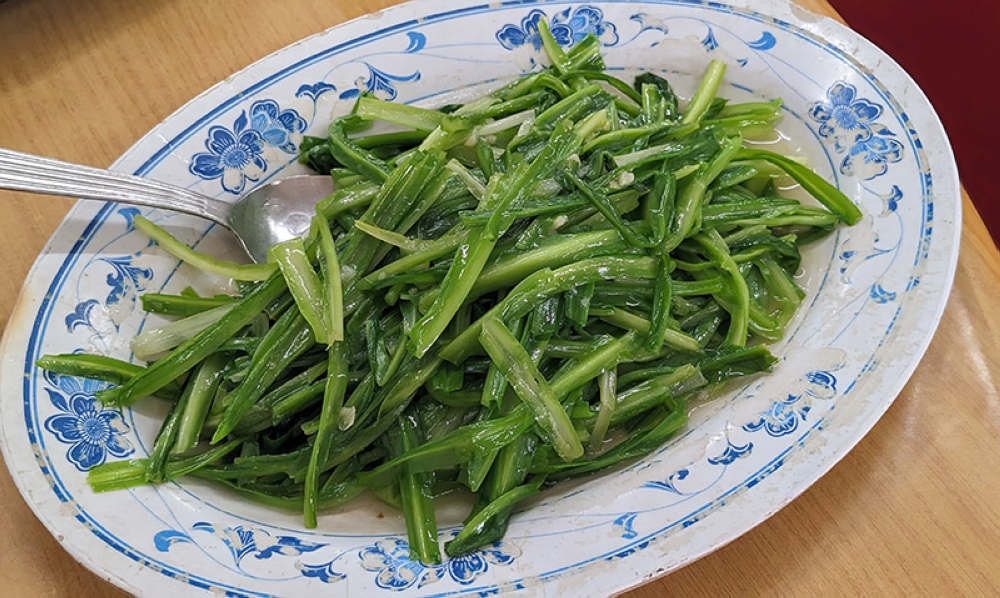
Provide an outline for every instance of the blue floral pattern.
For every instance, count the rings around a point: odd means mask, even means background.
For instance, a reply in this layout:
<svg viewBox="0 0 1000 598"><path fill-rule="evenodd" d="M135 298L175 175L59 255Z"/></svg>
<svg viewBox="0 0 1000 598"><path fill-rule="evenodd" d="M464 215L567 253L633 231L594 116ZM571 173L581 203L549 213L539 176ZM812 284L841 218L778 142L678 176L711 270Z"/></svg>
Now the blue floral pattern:
<svg viewBox="0 0 1000 598"><path fill-rule="evenodd" d="M108 275L106 280L110 290L106 300L106 305L110 306L118 303L124 299L135 301L138 293L146 290L146 285L153 277L153 272L149 267L134 266L133 261L133 256L117 256L108 258L102 258L98 260L111 266L112 272Z"/></svg>
<svg viewBox="0 0 1000 598"><path fill-rule="evenodd" d="M715 465L730 465L737 459L745 457L749 455L754 447L752 441L741 445L734 444L727 436L726 442L726 446L721 454L707 459L708 463Z"/></svg>
<svg viewBox="0 0 1000 598"><path fill-rule="evenodd" d="M228 550L235 565L239 567L245 557L252 555L256 560L268 559L274 556L297 556L324 548L327 544L304 541L294 536L284 535L275 536L264 530L249 526L221 526L208 522L201 521L193 524L191 529L210 533L216 537ZM168 529L155 534L154 544L159 551L166 552L175 544L185 542L198 544L189 534L173 529Z"/></svg>
<svg viewBox="0 0 1000 598"><path fill-rule="evenodd" d="M403 51L407 53L416 53L422 50L426 46L427 40L425 34L415 31L407 32L408 44L407 48Z"/></svg>
<svg viewBox="0 0 1000 598"><path fill-rule="evenodd" d="M832 399L837 393L837 379L830 371L816 370L805 373L800 379L795 392L787 394L784 398L774 401L768 409L760 413L758 418L741 426L748 432L765 431L769 436L778 437L790 434L797 429L801 421L805 421L812 408L811 399Z"/></svg>
<svg viewBox="0 0 1000 598"><path fill-rule="evenodd" d="M368 63L364 63L368 71L367 77L360 77L355 82L355 87L345 90L339 95L339 99L351 99L359 97L363 91L385 100L394 100L398 97L397 83L418 81L421 77L420 71L415 71L408 75L398 75L376 68Z"/></svg>
<svg viewBox="0 0 1000 598"><path fill-rule="evenodd" d="M778 437L793 433L798 427L800 418L804 421L811 408L809 404L795 405L802 399L802 395L788 394L785 398L774 401L767 410L760 413L760 417L754 421L744 424L743 428L749 432L756 432L763 429L769 436Z"/></svg>
<svg viewBox="0 0 1000 598"><path fill-rule="evenodd" d="M100 305L99 301L95 299L88 299L78 303L72 312L67 315L64 320L67 328L70 332L74 331L77 327L84 326L93 329L94 327L92 323L93 309Z"/></svg>
<svg viewBox="0 0 1000 598"><path fill-rule="evenodd" d="M501 13L511 17L485 25L490 44L448 46L434 28L415 21L411 30L400 29L386 35L387 43L298 74L276 87L254 87L267 101L227 94L207 118L184 130L186 136L169 140L187 157L214 152L215 157L201 158L212 179L166 161L145 171L155 177L165 173L177 180L217 190L227 194L223 153L228 160L246 135L250 138L247 164L237 168L245 192L254 181L249 175L264 180L295 158L289 151L297 142L296 135L315 125L318 134L325 116L349 105L335 101L369 92L385 98L410 99L435 90L434 84L408 87L405 83L439 75L428 63L447 59L449 68L474 62L508 68L505 63L540 57L538 25L546 13L554 14L556 40L565 46L588 31L598 36L605 45L615 45L609 64L620 64L621 48L635 42L655 46L662 42L683 40L695 50L724 51L739 65L748 65L748 56L753 67L806 81L790 115L816 130L836 171L856 174L860 178L892 166L893 177L881 177L882 185L860 185L866 207L883 210L876 218L866 215L865 226L874 221L876 236L865 235L867 228L845 229L845 239L834 252L833 267L839 258L853 266L868 264L885 249L872 248L896 237L909 239L912 211L923 202L925 233L920 233L923 244L929 242L934 206L913 182L897 176L919 157L920 140L913 139L906 115L896 122L891 97L883 100L866 77L848 68L836 74L857 85L809 87L818 77L808 64L801 74L794 64L781 62L781 54L768 55L773 48L785 53L797 40L761 31L759 21L735 32L711 19L693 19L676 11L636 14L626 4L603 4L604 13L592 6L574 5L575 10L528 3L519 8L509 3ZM337 590L375 594L402 590L413 592L431 583L439 594L468 592L483 595L516 587L511 570L498 567L508 557L519 556L517 574L527 582L536 579L526 556L538 552L534 523L527 521L523 554L504 548L499 557L488 551L430 567L410 562L406 544L372 537L288 531L249 519L241 513L218 515L226 520L193 524L206 516L163 501L141 500L157 490L145 488L134 495L159 523L146 528L136 551L112 537L108 544L151 566L145 568L218 592L239 594L244 589L287 593L345 581ZM824 411L817 400L852 391L854 355L839 379L826 370L838 369L815 359L798 383L782 384L763 395L746 394L747 403L734 402L736 417L726 421L724 431L712 430L707 447L699 446L696 453L670 450L669 456L648 458L628 470L638 472L629 494L640 485L652 495L650 501L613 503L585 521L588 536L597 537L591 529L619 541L609 561L642 551L652 538L663 535L664 525L689 527L718 505L725 504L733 494L759 483L784 464L784 457L774 457L779 449L805 444L807 433L824 428ZM142 273L143 262L133 252L142 249L132 234L125 244L116 239L90 254L88 265L99 264L84 284L77 280L77 296L67 303L63 295L46 332L60 339L64 321L76 346L120 339L108 322L124 322L138 287L153 287ZM51 458L52 472L77 473L81 462L98 461L90 447L105 438L99 419L110 421L103 458L108 461L125 452L129 439L141 450L122 420L112 412L98 416L103 407L95 402L73 402L70 391L54 388L59 399L47 400L44 386L32 388L38 405L32 429L36 453ZM921 280L917 276L902 284L884 271L875 277L873 267L860 268L857 282L842 277L848 288L859 296L847 309L871 314L870 306L898 301L900 310L907 305L905 292ZM197 572L174 568L173 563L191 556L210 559L224 571L202 578ZM822 330L801 345L810 349L836 347L838 338ZM690 510L667 523L658 514L683 504L699 507L704 497L708 511ZM552 544L583 530L559 529L541 537L541 551ZM880 119L893 126L912 150L904 155L892 132L879 123ZM214 124L227 133L214 146L209 130ZM405 66L415 53L419 53L422 73ZM77 268L66 273L67 290L80 272ZM118 211L131 224L133 207ZM764 463L751 477L734 478ZM897 309L891 304L879 311L890 316ZM131 254L114 264L105 257ZM584 491L563 494L556 490L558 500ZM103 351L121 350L108 343ZM681 450L690 439L678 439ZM257 157L264 163L254 172ZM73 481L80 483L85 474L78 474ZM930 171L923 173L930 187ZM179 554L163 557L171 549ZM80 429L100 432L86 435ZM192 546L170 548L185 542ZM118 303L108 306L105 297ZM673 65L664 63L665 74ZM157 278L164 274L156 267Z"/></svg>
<svg viewBox="0 0 1000 598"><path fill-rule="evenodd" d="M772 33L766 31L763 32L758 40L751 42L747 42L747 46L753 49L761 51L766 51L772 49L776 45L777 41L775 37Z"/></svg>
<svg viewBox="0 0 1000 598"><path fill-rule="evenodd" d="M635 512L628 512L618 517L613 523L614 527L620 531L620 534L623 539L631 539L637 537L638 533L634 528L635 519L639 515Z"/></svg>
<svg viewBox="0 0 1000 598"><path fill-rule="evenodd" d="M254 103L250 110L250 125L253 130L259 131L263 141L267 144L278 148L287 153L292 154L296 153L296 145L292 139L291 135L304 132L306 128L306 122L292 109L281 110L277 102L270 100L262 100Z"/></svg>
<svg viewBox="0 0 1000 598"><path fill-rule="evenodd" d="M820 125L817 132L822 137L833 140L835 151L846 154L839 168L843 174L869 180L886 173L889 164L902 161L903 146L889 129L876 121L882 113L882 106L863 98L857 97L857 89L852 85L839 80L827 90L827 101L813 103L808 115Z"/></svg>
<svg viewBox="0 0 1000 598"><path fill-rule="evenodd" d="M645 482L642 487L652 489L665 491L679 495L685 495L686 493L677 487L676 482L685 480L689 476L690 472L687 468L683 468L671 474L664 480L653 480Z"/></svg>
<svg viewBox="0 0 1000 598"><path fill-rule="evenodd" d="M205 180L221 179L223 190L232 194L242 193L248 181L255 182L260 180L269 167L263 154L266 147L273 146L288 154L294 154L296 150L295 136L305 132L307 122L292 108L281 110L276 101L268 99L255 101L247 112L242 110L231 129L216 124L209 128L205 145L207 152L198 153L193 156L189 165L189 172Z"/></svg>
<svg viewBox="0 0 1000 598"><path fill-rule="evenodd" d="M302 576L304 577L317 579L325 583L333 583L346 579L347 575L335 569L334 566L336 559L328 562L317 564L298 563L297 566Z"/></svg>
<svg viewBox="0 0 1000 598"><path fill-rule="evenodd" d="M77 296L77 302L71 311L63 318L67 331L71 333L83 327L92 334L88 340L93 349L110 352L111 348L105 341L107 335L113 335L138 307L140 293L146 290L154 279L154 270L141 262L141 250L125 255L114 255L118 252L110 249L110 243L85 262L85 271L97 267L100 273L93 280L100 280L101 276L108 286L103 299ZM125 220L126 230L110 242L114 243L134 231L133 220L141 212L135 207L121 207L115 212ZM97 284L90 289L97 293Z"/></svg>
<svg viewBox="0 0 1000 598"><path fill-rule="evenodd" d="M375 581L377 586L384 589L400 591L413 587L419 588L442 579L446 575L461 585L467 585L472 583L489 569L490 565L510 565L520 554L520 550L504 542L497 542L462 556L453 558L440 565L426 565L409 559L409 544L404 540L396 538L386 538L361 550L359 554L362 568L368 571L377 573Z"/></svg>
<svg viewBox="0 0 1000 598"><path fill-rule="evenodd" d="M891 291L887 291L881 284L877 283L872 285L869 294L872 300L879 304L883 304L894 301L896 298L896 293Z"/></svg>
<svg viewBox="0 0 1000 598"><path fill-rule="evenodd" d="M642 33L648 31L657 31L666 36L669 32L669 27L663 19L644 13L637 13L630 16L630 20L640 24L640 29L636 37Z"/></svg>
<svg viewBox="0 0 1000 598"><path fill-rule="evenodd" d="M244 111L235 122L232 131L220 125L212 126L208 132L208 139L205 143L208 152L195 154L189 167L190 172L206 180L221 179L224 190L233 194L241 194L248 180L255 182L260 180L267 168L267 163L262 155L265 145L262 135L259 131L247 128L248 121Z"/></svg>
<svg viewBox="0 0 1000 598"><path fill-rule="evenodd" d="M899 162L902 158L903 146L897 140L879 136L873 136L868 139L859 142L850 149L841 166L841 172L848 175L855 175L867 180L877 177L887 172L888 164Z"/></svg>
<svg viewBox="0 0 1000 598"><path fill-rule="evenodd" d="M111 268L105 279L109 289L103 302L94 298L84 299L78 302L72 312L67 315L64 320L69 331L73 331L82 326L94 331L106 330L108 325L117 330L123 321L136 309L139 293L145 291L154 277L153 269L136 264L137 255L123 255L125 256L96 257L87 265L103 264ZM130 222L134 214L124 214Z"/></svg>
<svg viewBox="0 0 1000 598"><path fill-rule="evenodd" d="M605 46L612 46L618 43L619 39L615 25L604 20L603 10L590 4L574 8L568 8L555 14L547 21L553 37L560 46L569 46L592 34ZM506 24L496 33L496 38L503 47L510 51L522 46L529 45L539 52L543 47L538 25L539 21L547 16L541 9L533 9L520 21L520 25Z"/></svg>
<svg viewBox="0 0 1000 598"><path fill-rule="evenodd" d="M903 198L903 194L899 186L894 184L891 187L889 192L884 194L877 194L883 202L883 215L896 212L898 208L899 203Z"/></svg>
<svg viewBox="0 0 1000 598"><path fill-rule="evenodd" d="M440 569L432 566L428 567L416 561L410 561L408 543L400 539L391 538L378 541L372 546L366 547L360 553L361 565L366 571L377 572L376 583L382 589L403 590L416 584L417 588L440 579Z"/></svg>
<svg viewBox="0 0 1000 598"><path fill-rule="evenodd" d="M58 374L50 371L45 371L44 376L51 388L46 388L51 404L60 412L45 419L44 426L60 442L70 445L66 457L79 471L86 471L105 462L109 456L123 458L133 453L134 449L126 436L130 430L118 411L104 408L95 397L96 392L106 387L105 383Z"/></svg>
<svg viewBox="0 0 1000 598"><path fill-rule="evenodd" d="M710 52L718 48L719 44L711 27L707 27L707 32L705 36L701 41L702 46L708 51Z"/></svg>
<svg viewBox="0 0 1000 598"><path fill-rule="evenodd" d="M315 103L322 94L329 92L336 91L336 85L321 81L313 84L304 84L299 87L295 94L296 97L308 97Z"/></svg>

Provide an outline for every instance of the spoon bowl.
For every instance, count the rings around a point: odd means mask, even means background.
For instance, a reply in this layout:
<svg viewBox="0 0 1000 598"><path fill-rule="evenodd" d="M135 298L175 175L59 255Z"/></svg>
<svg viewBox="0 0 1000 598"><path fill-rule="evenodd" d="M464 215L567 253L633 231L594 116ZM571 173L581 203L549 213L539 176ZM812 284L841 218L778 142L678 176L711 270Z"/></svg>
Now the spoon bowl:
<svg viewBox="0 0 1000 598"><path fill-rule="evenodd" d="M262 185L234 202L225 201L172 185L118 172L75 164L0 148L0 188L41 194L110 201L176 211L212 220L231 230L249 257L257 263L266 263L268 249L279 242L303 235L307 232L317 203L335 190L331 177L320 175L296 175Z"/></svg>
<svg viewBox="0 0 1000 598"><path fill-rule="evenodd" d="M318 202L334 191L332 177L319 175L295 175L271 182L256 189L230 205L225 225L234 232L244 248L255 262L266 263L268 248L282 241L303 236L307 233Z"/></svg>

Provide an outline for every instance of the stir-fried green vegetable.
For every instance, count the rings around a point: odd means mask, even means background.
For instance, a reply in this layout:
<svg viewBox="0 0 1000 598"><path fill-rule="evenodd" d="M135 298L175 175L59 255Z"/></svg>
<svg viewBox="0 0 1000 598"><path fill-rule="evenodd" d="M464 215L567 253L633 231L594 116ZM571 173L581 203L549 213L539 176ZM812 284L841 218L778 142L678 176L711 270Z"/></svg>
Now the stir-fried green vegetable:
<svg viewBox="0 0 1000 598"><path fill-rule="evenodd" d="M647 72L629 84L606 73L593 36L565 50L539 25L553 67L523 77L470 103L433 110L361 96L353 113L332 123L328 138L305 137L300 161L333 177L338 189L319 205L309 236L272 247L270 265L244 267L218 262L182 247L163 230L137 217L137 227L179 257L244 282L242 297L147 294L145 308L180 319L135 341L136 352L153 360L147 367L89 355L45 356L38 365L65 374L98 378L117 385L98 394L107 405L126 406L154 394L173 405L147 459L105 464L90 470L90 484L99 492L191 475L218 481L253 501L302 511L307 527L317 526L317 513L367 490L405 513L412 558L433 563L441 560L433 499L462 487L475 495L465 526L444 548L453 557L501 538L517 505L559 479L584 475L654 452L686 422L686 403L693 394L734 377L768 371L775 361L763 344L779 339L804 295L795 282L801 245L861 216L844 194L794 159L745 145L740 133L771 128L780 116L780 101L732 104L718 97L726 66L713 60L686 109L663 77ZM819 208L777 196L772 176L781 169L817 200ZM403 130L364 136L373 121L390 122Z"/></svg>

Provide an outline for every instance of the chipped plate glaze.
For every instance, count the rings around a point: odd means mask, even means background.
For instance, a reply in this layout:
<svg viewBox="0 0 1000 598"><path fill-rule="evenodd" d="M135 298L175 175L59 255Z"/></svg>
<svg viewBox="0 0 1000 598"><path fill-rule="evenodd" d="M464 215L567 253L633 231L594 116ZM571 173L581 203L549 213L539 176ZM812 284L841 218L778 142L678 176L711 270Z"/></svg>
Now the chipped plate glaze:
<svg viewBox="0 0 1000 598"><path fill-rule="evenodd" d="M237 595L390 595L402 591L424 595L514 593L576 596L614 593L681 566L745 533L801 493L855 445L889 406L922 356L941 315L955 269L959 241L960 195L954 160L940 123L921 91L893 61L847 28L777 0L754 1L753 7L681 1L540 3L515 0L487 6L454 0L421 0L328 30L265 58L196 98L142 138L114 167L228 199L275 178L298 172L294 154L303 134L322 134L332 115L346 110L362 90L399 101L433 104L508 80L541 64L537 21L546 16L559 43L568 44L592 32L601 40L608 65L624 77L650 69L668 76L682 95L690 95L709 58L729 63L723 94L733 99L784 98L783 148L795 150L855 199L865 213L864 221L806 249L801 284L809 294L786 339L772 348L781 360L773 375L758 377L695 409L689 426L651 457L594 478L557 485L517 514L504 541L433 568L408 562L404 523L366 498L322 516L318 530L303 530L299 516L244 503L220 489L196 480L94 496L86 484L86 470L100 463L145 455L164 411L153 401L120 412L103 408L93 397L101 384L46 374L32 365L44 353L90 351L128 358L127 340L154 320L143 315L136 297L146 291L176 292L188 285L209 293L226 284L180 266L131 228L137 209L83 201L73 209L38 259L8 326L2 352L2 447L12 475L37 516L74 556L101 576L135 594L226 593ZM224 255L233 249L225 232L190 217L143 210L197 248ZM442 541L454 533L463 513L460 505L442 504Z"/></svg>

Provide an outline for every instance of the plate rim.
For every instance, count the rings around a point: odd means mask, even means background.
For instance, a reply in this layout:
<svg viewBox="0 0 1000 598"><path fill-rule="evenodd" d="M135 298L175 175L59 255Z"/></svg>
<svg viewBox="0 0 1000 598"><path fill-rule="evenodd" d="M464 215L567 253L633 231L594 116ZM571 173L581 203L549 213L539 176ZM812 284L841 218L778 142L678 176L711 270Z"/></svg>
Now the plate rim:
<svg viewBox="0 0 1000 598"><path fill-rule="evenodd" d="M901 375L890 387L890 399L879 404L878 409L868 413L863 425L856 427L851 439L841 443L834 455L823 461L823 466L816 469L789 492L765 515L726 540L711 546L662 573L667 573L683 566L742 536L799 496L825 474L865 437L894 401L919 364L936 332L949 298L954 279L961 240L963 202L952 149L940 119L927 97L908 73L880 49L856 32L827 17L813 15L838 30L836 34L859 41L879 53L896 75L904 78L935 126L934 134L945 141L943 158L948 168L946 181L954 186L944 191L955 194L954 233L947 251L950 258L945 273L945 284L937 298L933 315L934 325L922 336L920 344ZM264 56L197 95L177 109L142 136L111 166L119 170L129 163L133 150L158 131L162 125L231 82L259 67L265 61L293 51L295 47L359 21L376 17L381 18L392 13L413 10L419 12L422 7L450 5L458 7L469 6L470 2L462 0L414 0L388 7L370 15L363 15L306 37ZM60 224L58 229L48 241L29 271L11 313L0 348L0 354L8 361L15 315L27 309L33 298L27 296L30 285L39 275L43 260L58 243L56 235L72 217L81 211L79 202ZM782 6L798 16L803 12L811 14L808 9L780 0L768 0L751 7L740 1L725 5L773 18L775 12L767 10ZM106 570L79 553L76 546L70 543L61 543L74 557L97 575L131 591L149 589L132 587L124 577L106 574ZM28 505L51 533L59 537L56 527L57 517L50 522L40 511L41 505L29 499L29 492L25 481L11 472L11 476ZM675 0L648 0L649 5L719 5L711 2ZM7 424L0 422L0 444L6 461L9 453ZM529 6L537 4L530 0L512 0L501 5ZM636 580L634 585L624 587L616 586L617 591L624 591L654 578ZM614 0L595 0L591 4L618 3ZM570 4L586 4L588 0L564 0ZM940 186L935 184L934 197L941 197ZM813 32L817 37L826 38L822 33ZM927 128L923 128L922 137L927 137ZM110 204L105 204L100 210L107 209ZM844 41L843 37L838 37L836 41ZM88 222L93 223L96 214Z"/></svg>

